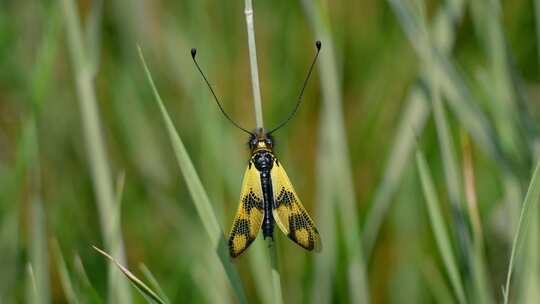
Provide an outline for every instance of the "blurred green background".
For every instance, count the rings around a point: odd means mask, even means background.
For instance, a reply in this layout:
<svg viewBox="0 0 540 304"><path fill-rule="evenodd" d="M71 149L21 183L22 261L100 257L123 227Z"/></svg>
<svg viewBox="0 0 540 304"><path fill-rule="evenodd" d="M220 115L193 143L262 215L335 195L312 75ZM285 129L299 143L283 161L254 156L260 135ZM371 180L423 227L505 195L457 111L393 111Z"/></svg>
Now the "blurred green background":
<svg viewBox="0 0 540 304"><path fill-rule="evenodd" d="M540 247L536 180L531 181L539 150L540 1L455 0L437 1L254 0L255 26L265 125L275 127L292 109L315 50L314 40L323 40L321 56L296 118L275 134L276 152L321 233L324 249L319 255L304 252L276 230L281 289L283 303L502 303L512 243L520 229L508 299L509 303L540 303ZM189 50L197 46L199 61L230 115L249 130L255 126L243 1L181 1L101 0L6 1L0 3L0 303L145 303L145 299L91 245L106 249L169 303L275 303L267 252L260 239L241 257L230 263L217 243L220 234L228 232L237 207L241 180L249 155L246 137L223 118L191 60ZM160 95L187 152L188 159L167 128L138 55L139 44ZM519 220L523 201L527 207Z"/></svg>

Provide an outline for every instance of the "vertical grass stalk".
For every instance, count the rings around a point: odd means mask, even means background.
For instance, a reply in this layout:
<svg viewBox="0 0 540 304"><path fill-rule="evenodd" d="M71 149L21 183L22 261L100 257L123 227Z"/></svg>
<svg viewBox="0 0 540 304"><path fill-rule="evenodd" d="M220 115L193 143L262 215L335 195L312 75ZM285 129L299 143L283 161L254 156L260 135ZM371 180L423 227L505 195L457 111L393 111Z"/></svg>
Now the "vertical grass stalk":
<svg viewBox="0 0 540 304"><path fill-rule="evenodd" d="M429 100L425 91L420 82L410 90L406 99L408 104L407 108L398 128L398 132L395 137L385 170L383 179L378 188L374 197L371 209L367 216L364 231L364 245L366 260L370 258L382 223L391 206L393 194L397 191L401 177L411 157L415 144L415 136L420 134L430 113L428 108ZM433 44L441 53L446 54L450 53L454 45L456 34L455 25L463 15L465 8L465 1L459 0L446 1L435 16L431 26L436 34L433 40ZM424 82L430 76L423 70L419 76ZM415 129L416 135L411 131Z"/></svg>
<svg viewBox="0 0 540 304"><path fill-rule="evenodd" d="M322 94L321 120L319 138L318 165L318 210L329 211L321 216L340 218L340 225L344 234L346 256L349 266L347 270L350 301L356 303L369 303L369 292L363 254L359 220L351 168L349 160L345 126L343 118L341 84L337 63L328 13L322 6L320 1L303 0L302 4L314 33L324 46L321 52L319 68L321 80ZM312 302L320 303L331 302L331 285L337 259L334 249L338 247L335 238L335 228L329 225L321 229L328 229L324 237L328 237L325 246L329 251L317 258L316 269L316 275L313 286ZM333 224L333 220L325 219L329 224Z"/></svg>
<svg viewBox="0 0 540 304"><path fill-rule="evenodd" d="M454 256L450 239L442 214L432 178L429 169L427 162L422 152L418 150L416 154L416 162L424 194L430 220L436 242L444 264L450 279L453 290L459 303L467 303L465 293L464 286L460 276L456 260Z"/></svg>
<svg viewBox="0 0 540 304"><path fill-rule="evenodd" d="M253 99L256 122L257 129L264 129L263 120L262 105L258 72L258 67L256 53L256 49L254 25L254 12L251 0L245 0L245 13L248 36L248 40L250 63L251 76L252 80ZM282 293L281 289L280 276L277 259L277 250L273 238L268 238L266 241L269 252L272 277L272 282L274 294L274 303L282 303Z"/></svg>
<svg viewBox="0 0 540 304"><path fill-rule="evenodd" d="M49 276L46 215L42 196L41 163L40 158L39 117L41 106L50 93L53 81L50 76L54 69L54 61L57 57L59 47L60 25L60 16L57 5L43 5L42 12L44 27L42 39L36 53L33 70L30 74L30 114L23 126L23 140L26 141L25 151L29 184L29 227L30 234L28 246L30 250L30 263L34 266L37 292L38 296L36 300L40 303L50 303L51 299Z"/></svg>
<svg viewBox="0 0 540 304"><path fill-rule="evenodd" d="M461 132L462 136L463 165L463 179L465 199L467 206L468 215L471 226L472 234L472 238L471 267L473 271L474 278L473 282L476 292L477 303L494 303L493 298L489 286L491 285L489 277L487 273L487 263L485 255L484 235L480 219L477 197L471 142L467 133L462 128Z"/></svg>
<svg viewBox="0 0 540 304"><path fill-rule="evenodd" d="M442 100L439 76L436 72L433 64L434 58L426 61L427 64L426 69L429 76L428 84L432 102L435 123L440 150L448 196L451 207L451 216L455 229L453 232L457 239L458 245L457 259L459 263L464 265L466 270L464 273L469 274L470 262L467 258L472 250L468 227L465 218L464 210L462 202L462 192L457 159L454 148L454 143L446 116L446 111ZM424 1L418 1L420 25L423 41L431 49L435 49L432 43L429 29L427 25ZM434 51L428 54L434 56Z"/></svg>
<svg viewBox="0 0 540 304"><path fill-rule="evenodd" d="M84 44L84 39L80 24L80 20L73 0L62 0L69 50L71 54L74 74L76 79L76 84L84 137L85 141L96 198L102 233L106 250L111 253L113 257L121 263L125 264L123 245L119 222L113 219L116 213L114 190L109 165L107 160L105 144L101 134L99 114L94 86L94 78L97 71L95 67L96 62L91 63L85 52L87 48ZM131 303L131 297L128 284L122 277L121 272L109 265L109 296L111 301L117 303Z"/></svg>
<svg viewBox="0 0 540 304"><path fill-rule="evenodd" d="M252 4L252 0L245 0L245 12L247 30L248 36L248 40L250 63L251 76L252 80L252 85L254 108L257 128L263 128L263 124L262 103L261 99L260 86L258 74L258 68L256 52L256 47L254 25L254 13Z"/></svg>
<svg viewBox="0 0 540 304"><path fill-rule="evenodd" d="M49 276L47 238L47 231L46 226L45 213L41 196L41 177L39 157L39 147L36 121L33 113L27 124L27 134L29 142L29 148L28 171L30 178L30 212L29 216L31 225L30 245L29 243L31 264L34 265L34 275L37 295L36 299L36 303L43 304L50 303Z"/></svg>

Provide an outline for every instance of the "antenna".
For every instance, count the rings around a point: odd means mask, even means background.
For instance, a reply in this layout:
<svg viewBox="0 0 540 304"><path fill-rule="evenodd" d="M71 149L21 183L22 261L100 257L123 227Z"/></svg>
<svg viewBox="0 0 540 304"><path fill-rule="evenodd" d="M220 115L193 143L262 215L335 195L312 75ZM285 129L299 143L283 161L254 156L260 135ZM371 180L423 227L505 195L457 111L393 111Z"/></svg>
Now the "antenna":
<svg viewBox="0 0 540 304"><path fill-rule="evenodd" d="M212 94L219 108L225 117L235 126L241 130L251 135L253 134L253 133L240 126L234 121L231 118L225 111L215 93L207 78L200 67L196 59L197 49L192 47L191 51L191 55L195 65L197 69L200 73Z"/></svg>
<svg viewBox="0 0 540 304"><path fill-rule="evenodd" d="M306 78L304 82L298 98L298 100L293 110L285 120L276 127L267 133L270 134L276 131L282 127L295 115L299 108L302 98L304 91L312 73L312 71L317 60L321 47L321 41L317 40L315 44L317 50L314 58L308 71L307 77Z"/></svg>

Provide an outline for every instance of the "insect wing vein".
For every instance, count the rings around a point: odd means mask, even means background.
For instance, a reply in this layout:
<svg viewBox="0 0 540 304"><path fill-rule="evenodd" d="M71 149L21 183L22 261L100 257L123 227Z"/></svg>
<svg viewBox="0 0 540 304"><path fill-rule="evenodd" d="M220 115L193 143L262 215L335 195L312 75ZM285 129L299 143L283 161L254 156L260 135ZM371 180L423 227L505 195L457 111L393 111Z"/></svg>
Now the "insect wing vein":
<svg viewBox="0 0 540 304"><path fill-rule="evenodd" d="M251 162L245 172L240 197L240 203L234 219L232 227L229 236L229 250L231 257L236 257L246 250L251 243L255 240L262 224L264 211L263 210L263 202L262 189L259 174Z"/></svg>
<svg viewBox="0 0 540 304"><path fill-rule="evenodd" d="M322 245L318 231L314 223L303 206L292 185L281 163L276 160L271 171L271 176L274 194L273 216L279 228L293 241L305 249L310 251L314 251L318 252L322 249Z"/></svg>

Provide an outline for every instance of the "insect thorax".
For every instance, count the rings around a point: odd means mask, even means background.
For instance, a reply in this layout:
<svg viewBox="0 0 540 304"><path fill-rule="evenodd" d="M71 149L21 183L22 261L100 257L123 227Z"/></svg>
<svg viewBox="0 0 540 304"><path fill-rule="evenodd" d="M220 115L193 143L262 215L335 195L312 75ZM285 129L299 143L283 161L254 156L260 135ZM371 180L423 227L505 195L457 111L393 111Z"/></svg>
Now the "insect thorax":
<svg viewBox="0 0 540 304"><path fill-rule="evenodd" d="M272 170L274 160L274 156L272 155L271 151L267 150L259 150L254 153L253 154L251 159L256 168L259 172L268 171Z"/></svg>

